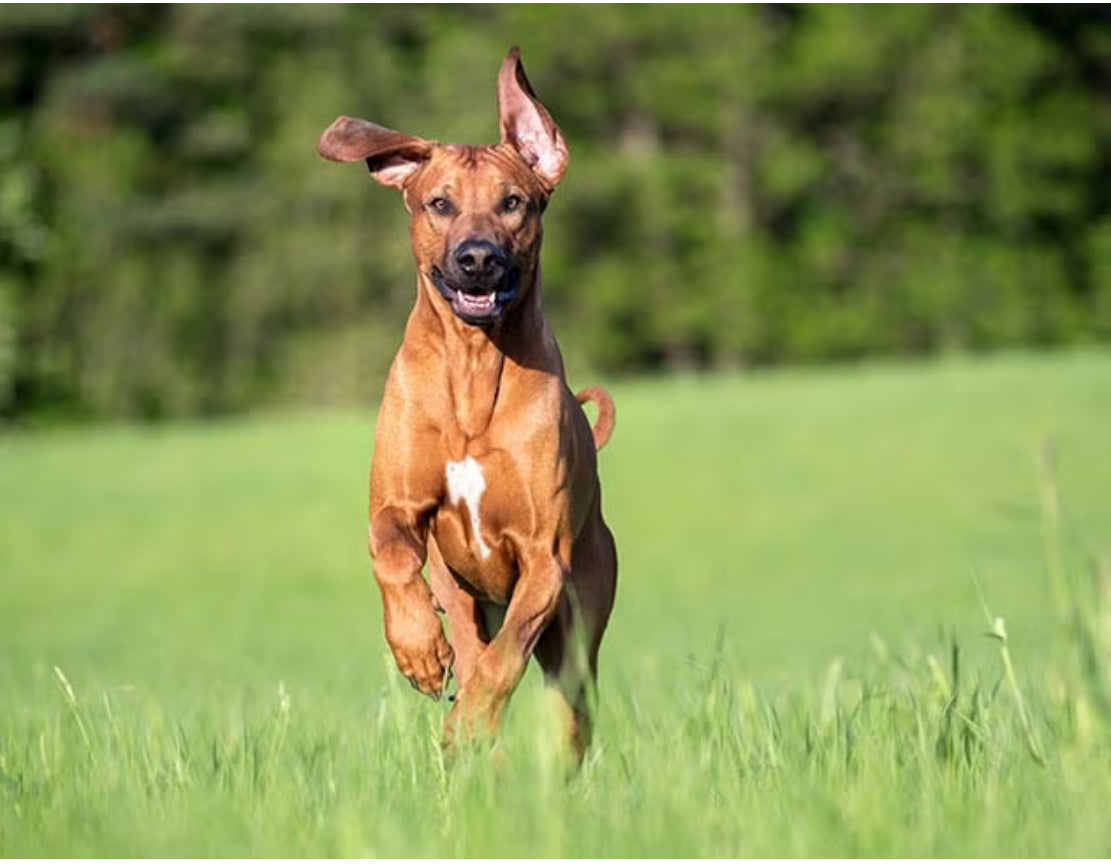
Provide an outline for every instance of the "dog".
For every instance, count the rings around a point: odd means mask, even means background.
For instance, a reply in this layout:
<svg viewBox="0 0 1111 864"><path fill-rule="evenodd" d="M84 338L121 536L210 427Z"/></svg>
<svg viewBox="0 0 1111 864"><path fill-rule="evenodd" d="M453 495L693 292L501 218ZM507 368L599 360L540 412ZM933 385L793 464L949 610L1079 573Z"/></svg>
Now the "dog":
<svg viewBox="0 0 1111 864"><path fill-rule="evenodd" d="M370 482L369 548L383 605L386 638L400 671L418 691L439 698L453 675L459 687L444 726L444 744L495 732L506 703L534 655L558 704L569 743L580 760L591 739L591 712L600 643L614 604L617 565L614 539L603 518L595 452L608 441L614 424L614 405L606 390L592 386L574 396L567 384L561 352L541 307L541 217L569 162L564 137L528 83L517 48L510 49L497 78L501 141L493 146L445 145L342 115L318 139L319 155L340 162L364 161L376 182L400 190L410 217L411 244L417 270L417 298L387 379L376 427ZM593 400L599 412L593 429L581 405ZM446 637L438 613L447 619Z"/></svg>

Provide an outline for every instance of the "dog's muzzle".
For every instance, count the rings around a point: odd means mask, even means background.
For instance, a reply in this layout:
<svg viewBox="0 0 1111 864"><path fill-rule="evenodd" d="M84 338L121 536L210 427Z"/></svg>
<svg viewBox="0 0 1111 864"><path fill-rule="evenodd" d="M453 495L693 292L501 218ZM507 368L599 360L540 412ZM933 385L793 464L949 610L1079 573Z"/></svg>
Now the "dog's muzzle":
<svg viewBox="0 0 1111 864"><path fill-rule="evenodd" d="M491 323L502 314L517 296L520 278L520 270L512 266L504 251L493 243L480 240L468 240L459 244L445 256L442 267L432 269L432 279L438 291L449 303L454 313L468 324L481 325Z"/></svg>

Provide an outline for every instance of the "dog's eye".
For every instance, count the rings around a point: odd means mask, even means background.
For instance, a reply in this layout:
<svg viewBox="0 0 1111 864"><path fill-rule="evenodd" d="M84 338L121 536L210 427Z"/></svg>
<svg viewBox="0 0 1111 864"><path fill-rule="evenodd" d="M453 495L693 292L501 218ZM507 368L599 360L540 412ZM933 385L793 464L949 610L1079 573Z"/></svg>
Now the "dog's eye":
<svg viewBox="0 0 1111 864"><path fill-rule="evenodd" d="M450 215L453 211L453 206L449 200L443 197L438 196L431 199L427 202L427 207L439 215Z"/></svg>
<svg viewBox="0 0 1111 864"><path fill-rule="evenodd" d="M524 203L523 199L519 196L515 194L510 194L503 199L501 203L500 208L503 213L512 213L518 211Z"/></svg>

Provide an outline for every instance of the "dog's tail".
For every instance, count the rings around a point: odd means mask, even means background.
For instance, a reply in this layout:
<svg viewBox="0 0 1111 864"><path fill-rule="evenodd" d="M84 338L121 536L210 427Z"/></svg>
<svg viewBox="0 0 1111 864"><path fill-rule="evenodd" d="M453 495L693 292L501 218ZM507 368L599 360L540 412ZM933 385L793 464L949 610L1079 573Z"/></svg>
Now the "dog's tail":
<svg viewBox="0 0 1111 864"><path fill-rule="evenodd" d="M604 388L598 387L587 387L576 394L576 399L580 405L592 400L596 404L598 411L597 419L592 428L592 433L596 449L600 450L606 445L611 436L615 421L615 410L612 398Z"/></svg>

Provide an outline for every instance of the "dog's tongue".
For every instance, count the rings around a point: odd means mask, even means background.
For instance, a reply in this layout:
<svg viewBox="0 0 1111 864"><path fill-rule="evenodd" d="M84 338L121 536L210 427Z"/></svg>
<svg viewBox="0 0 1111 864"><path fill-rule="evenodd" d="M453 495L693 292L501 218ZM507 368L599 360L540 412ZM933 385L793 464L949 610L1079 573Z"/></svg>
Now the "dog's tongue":
<svg viewBox="0 0 1111 864"><path fill-rule="evenodd" d="M493 313L496 301L495 291L482 295L474 295L456 291L453 304L457 312L474 317L481 317Z"/></svg>

